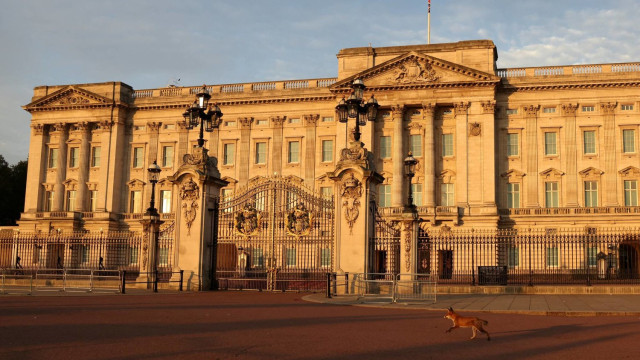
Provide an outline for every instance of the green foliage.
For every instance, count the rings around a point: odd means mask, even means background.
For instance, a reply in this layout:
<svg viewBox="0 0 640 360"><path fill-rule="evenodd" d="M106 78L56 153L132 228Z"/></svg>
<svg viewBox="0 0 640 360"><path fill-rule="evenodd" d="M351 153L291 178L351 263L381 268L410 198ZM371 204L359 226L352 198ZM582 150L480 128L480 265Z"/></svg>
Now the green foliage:
<svg viewBox="0 0 640 360"><path fill-rule="evenodd" d="M21 161L14 165L9 165L1 154L0 156L0 188L3 194L0 203L0 225L16 225L16 220L18 220L24 207L25 192L27 173L27 161Z"/></svg>

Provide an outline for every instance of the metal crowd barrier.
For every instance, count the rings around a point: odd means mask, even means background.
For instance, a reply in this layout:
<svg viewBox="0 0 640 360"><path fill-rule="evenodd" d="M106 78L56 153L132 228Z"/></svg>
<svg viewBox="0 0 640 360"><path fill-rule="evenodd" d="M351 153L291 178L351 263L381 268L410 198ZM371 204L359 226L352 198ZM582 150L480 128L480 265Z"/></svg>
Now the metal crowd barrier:
<svg viewBox="0 0 640 360"><path fill-rule="evenodd" d="M348 295L363 298L388 300L390 302L423 302L427 301L436 303L437 298L437 277L429 274L421 274L405 273L399 274L377 273L357 273L351 274L347 273L343 274L327 273L327 297Z"/></svg>
<svg viewBox="0 0 640 360"><path fill-rule="evenodd" d="M32 294L36 291L77 292L94 292L99 291L116 292L120 292L120 272L113 270L69 269L38 269L30 270L17 269L13 270L3 270L1 275L0 294Z"/></svg>

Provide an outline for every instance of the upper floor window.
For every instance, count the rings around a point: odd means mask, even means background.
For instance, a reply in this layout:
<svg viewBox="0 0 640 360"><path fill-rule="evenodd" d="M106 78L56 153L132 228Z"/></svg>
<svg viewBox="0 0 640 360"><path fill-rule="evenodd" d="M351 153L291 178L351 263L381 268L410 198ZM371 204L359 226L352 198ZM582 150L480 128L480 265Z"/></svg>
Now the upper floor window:
<svg viewBox="0 0 640 360"><path fill-rule="evenodd" d="M267 143L265 142L258 142L257 144L256 142L255 155L255 163L258 164L266 164L267 148Z"/></svg>
<svg viewBox="0 0 640 360"><path fill-rule="evenodd" d="M235 144L231 143L226 143L228 144L224 144L223 151L223 165L232 165L234 164L235 154Z"/></svg>
<svg viewBox="0 0 640 360"><path fill-rule="evenodd" d="M71 147L69 150L69 166L70 168L74 168L78 167L79 163L79 148L77 147Z"/></svg>
<svg viewBox="0 0 640 360"><path fill-rule="evenodd" d="M67 192L66 207L66 211L75 211L76 209L76 190L68 190Z"/></svg>
<svg viewBox="0 0 640 360"><path fill-rule="evenodd" d="M453 134L443 134L442 137L442 156L452 156L454 155L453 140Z"/></svg>
<svg viewBox="0 0 640 360"><path fill-rule="evenodd" d="M161 190L160 193L160 207L159 212L162 213L170 213L171 211L171 196L172 192L169 190Z"/></svg>
<svg viewBox="0 0 640 360"><path fill-rule="evenodd" d="M260 126L269 124L267 119L259 119L256 121L256 125Z"/></svg>
<svg viewBox="0 0 640 360"><path fill-rule="evenodd" d="M507 115L514 115L518 113L518 110L516 109L507 109L506 112Z"/></svg>
<svg viewBox="0 0 640 360"><path fill-rule="evenodd" d="M557 133L555 132L546 132L544 133L545 145L545 155L549 156L553 155L557 155Z"/></svg>
<svg viewBox="0 0 640 360"><path fill-rule="evenodd" d="M91 167L100 167L101 153L101 148L100 146L96 146L92 148L91 159Z"/></svg>
<svg viewBox="0 0 640 360"><path fill-rule="evenodd" d="M299 124L300 122L300 118L290 118L289 121L289 123L294 124Z"/></svg>
<svg viewBox="0 0 640 360"><path fill-rule="evenodd" d="M422 184L411 184L412 195L413 199L413 205L418 206L422 206L423 203L422 198Z"/></svg>
<svg viewBox="0 0 640 360"><path fill-rule="evenodd" d="M50 148L49 150L48 163L48 168L57 168L58 158L58 149L56 148Z"/></svg>
<svg viewBox="0 0 640 360"><path fill-rule="evenodd" d="M584 154L595 154L596 152L596 135L595 131L584 131L583 134L583 142Z"/></svg>
<svg viewBox="0 0 640 360"><path fill-rule="evenodd" d="M629 111L633 110L634 106L631 104L625 104L621 105L621 110L624 111Z"/></svg>
<svg viewBox="0 0 640 360"><path fill-rule="evenodd" d="M556 108L554 107L546 107L544 108L543 109L543 113L554 113L556 112Z"/></svg>
<svg viewBox="0 0 640 360"><path fill-rule="evenodd" d="M637 180L624 180L624 194L625 206L638 206L638 189Z"/></svg>
<svg viewBox="0 0 640 360"><path fill-rule="evenodd" d="M454 206L455 203L454 184L441 184L441 206Z"/></svg>
<svg viewBox="0 0 640 360"><path fill-rule="evenodd" d="M410 135L409 142L410 147L410 151L411 151L413 156L418 157L422 156L422 136L420 135Z"/></svg>
<svg viewBox="0 0 640 360"><path fill-rule="evenodd" d="M623 152L626 153L634 153L635 151L635 130L631 129L627 129L623 130Z"/></svg>
<svg viewBox="0 0 640 360"><path fill-rule="evenodd" d="M382 136L380 139L380 157L384 159L385 158L390 158L391 156L391 137L389 136Z"/></svg>
<svg viewBox="0 0 640 360"><path fill-rule="evenodd" d="M333 161L333 140L322 140L322 162L329 162Z"/></svg>
<svg viewBox="0 0 640 360"><path fill-rule="evenodd" d="M299 163L300 143L299 141L290 141L288 144L288 163Z"/></svg>
<svg viewBox="0 0 640 360"><path fill-rule="evenodd" d="M45 212L49 212L53 210L54 198L54 191L46 191L45 194L44 210Z"/></svg>
<svg viewBox="0 0 640 360"><path fill-rule="evenodd" d="M138 190L135 190L130 192L130 196L129 211L132 213L141 213L142 211L142 192Z"/></svg>
<svg viewBox="0 0 640 360"><path fill-rule="evenodd" d="M132 164L133 168L142 168L144 163L143 158L143 148L141 147L134 147L133 150L133 162Z"/></svg>
<svg viewBox="0 0 640 360"><path fill-rule="evenodd" d="M94 212L95 212L97 208L98 192L97 190L91 190L89 193L89 211Z"/></svg>
<svg viewBox="0 0 640 360"><path fill-rule="evenodd" d="M508 266L511 267L515 267L519 266L519 248L515 246L509 246L507 249L507 256Z"/></svg>
<svg viewBox="0 0 640 360"><path fill-rule="evenodd" d="M174 151L174 147L172 146L163 146L162 153L163 158L162 159L162 166L165 167L172 167L173 165Z"/></svg>
<svg viewBox="0 0 640 360"><path fill-rule="evenodd" d="M598 207L598 181L584 181L584 195L585 207Z"/></svg>
<svg viewBox="0 0 640 360"><path fill-rule="evenodd" d="M333 187L322 187L320 188L322 197L326 198L330 198L333 197Z"/></svg>
<svg viewBox="0 0 640 360"><path fill-rule="evenodd" d="M545 182L545 206L548 208L557 208L559 205L558 182Z"/></svg>
<svg viewBox="0 0 640 360"><path fill-rule="evenodd" d="M507 155L510 156L518 156L519 154L519 134L515 133L511 133L507 134Z"/></svg>
<svg viewBox="0 0 640 360"><path fill-rule="evenodd" d="M593 112L595 111L595 107L593 106L582 106L582 112Z"/></svg>
<svg viewBox="0 0 640 360"><path fill-rule="evenodd" d="M332 117L323 117L322 120L322 122L333 122L334 120L334 118Z"/></svg>
<svg viewBox="0 0 640 360"><path fill-rule="evenodd" d="M379 185L378 188L379 189L378 204L381 207L387 207L391 206L391 186L389 185Z"/></svg>
<svg viewBox="0 0 640 360"><path fill-rule="evenodd" d="M508 183L507 186L507 207L510 208L519 208L520 206L520 184L518 183Z"/></svg>

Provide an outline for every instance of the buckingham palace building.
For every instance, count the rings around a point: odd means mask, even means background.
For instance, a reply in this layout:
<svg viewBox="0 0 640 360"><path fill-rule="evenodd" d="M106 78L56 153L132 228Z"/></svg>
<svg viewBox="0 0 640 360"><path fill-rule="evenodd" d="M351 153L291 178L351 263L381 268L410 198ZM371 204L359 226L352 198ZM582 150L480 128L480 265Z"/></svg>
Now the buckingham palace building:
<svg viewBox="0 0 640 360"><path fill-rule="evenodd" d="M407 46L347 48L337 52L337 77L139 89L120 82L36 86L31 101L22 108L31 114L26 200L18 231L0 243L0 267L113 268L143 273L152 269L184 270L192 289L227 288L306 289L327 274L428 274L443 283L483 284L486 271L499 275L490 281L502 284L640 283L640 208L637 203L640 167L640 62L497 69L498 50L490 39L451 43Z"/></svg>

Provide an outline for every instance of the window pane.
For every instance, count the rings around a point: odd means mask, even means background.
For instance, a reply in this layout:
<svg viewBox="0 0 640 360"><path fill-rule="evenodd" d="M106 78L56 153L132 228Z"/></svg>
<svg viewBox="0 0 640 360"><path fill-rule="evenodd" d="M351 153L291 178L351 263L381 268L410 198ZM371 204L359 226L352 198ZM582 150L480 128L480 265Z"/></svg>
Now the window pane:
<svg viewBox="0 0 640 360"><path fill-rule="evenodd" d="M519 138L518 134L507 134L507 155L510 156L518 156L519 154L519 147L518 138Z"/></svg>
<svg viewBox="0 0 640 360"><path fill-rule="evenodd" d="M507 185L507 206L510 208L519 208L520 206L519 185L521 184L515 183L510 183L508 184Z"/></svg>
<svg viewBox="0 0 640 360"><path fill-rule="evenodd" d="M226 165L230 165L234 164L235 154L235 144L224 144L223 164Z"/></svg>
<svg viewBox="0 0 640 360"><path fill-rule="evenodd" d="M291 163L298 163L299 161L299 146L301 144L297 141L291 141L290 143L289 141L288 156L288 162Z"/></svg>
<svg viewBox="0 0 640 360"><path fill-rule="evenodd" d="M164 146L163 149L163 159L162 161L163 167L172 167L173 165L173 158L174 150L173 146Z"/></svg>
<svg viewBox="0 0 640 360"><path fill-rule="evenodd" d="M556 247L551 247L547 248L547 266L551 266L556 267L558 266L558 248Z"/></svg>
<svg viewBox="0 0 640 360"><path fill-rule="evenodd" d="M256 143L256 155L255 160L256 158L256 164L265 164L266 162L266 143L262 142L260 143Z"/></svg>
<svg viewBox="0 0 640 360"><path fill-rule="evenodd" d="M133 213L141 213L142 211L142 195L141 191L132 191L130 197L130 212Z"/></svg>
<svg viewBox="0 0 640 360"><path fill-rule="evenodd" d="M49 152L49 162L48 167L51 168L55 168L57 167L58 157L58 149L56 148L51 148Z"/></svg>
<svg viewBox="0 0 640 360"><path fill-rule="evenodd" d="M585 181L584 183L584 187L585 207L598 207L598 183L595 181Z"/></svg>
<svg viewBox="0 0 640 360"><path fill-rule="evenodd" d="M420 135L410 135L410 152L411 150L413 156L417 156L418 157L422 156L422 136Z"/></svg>
<svg viewBox="0 0 640 360"><path fill-rule="evenodd" d="M453 135L451 134L443 134L442 137L442 147L443 145L442 152L443 156L453 156Z"/></svg>
<svg viewBox="0 0 640 360"><path fill-rule="evenodd" d="M382 136L380 139L380 157L383 158L390 158L391 156L391 137L389 136Z"/></svg>
<svg viewBox="0 0 640 360"><path fill-rule="evenodd" d="M286 265L289 266L295 266L296 264L296 249L286 249Z"/></svg>
<svg viewBox="0 0 640 360"><path fill-rule="evenodd" d="M593 267L595 267L597 264L597 260L598 248L596 247L589 247L588 250L588 266Z"/></svg>
<svg viewBox="0 0 640 360"><path fill-rule="evenodd" d="M587 154L595 154L596 150L595 137L595 131L586 131L583 133L584 141L584 153Z"/></svg>
<svg viewBox="0 0 640 360"><path fill-rule="evenodd" d="M554 132L546 132L545 135L545 155L556 155L557 153L556 138L556 133Z"/></svg>
<svg viewBox="0 0 640 360"><path fill-rule="evenodd" d="M631 153L635 152L635 130L623 130L623 152L627 153Z"/></svg>
<svg viewBox="0 0 640 360"><path fill-rule="evenodd" d="M624 183L624 188L625 206L638 206L638 197L637 182L638 181L634 180L629 181L625 180Z"/></svg>
<svg viewBox="0 0 640 360"><path fill-rule="evenodd" d="M331 249L329 248L322 248L321 251L321 266L324 267L330 267L331 265Z"/></svg>
<svg viewBox="0 0 640 360"><path fill-rule="evenodd" d="M171 211L171 191L167 190L164 190L160 191L160 212L163 213L170 213Z"/></svg>
<svg viewBox="0 0 640 360"><path fill-rule="evenodd" d="M507 252L508 257L507 259L509 268L510 267L515 267L519 266L519 250L517 247L513 246L508 248L508 254Z"/></svg>
<svg viewBox="0 0 640 360"><path fill-rule="evenodd" d="M553 208L558 207L559 198L558 187L558 183L556 182L546 182L545 185L545 206L548 208Z"/></svg>
<svg viewBox="0 0 640 360"><path fill-rule="evenodd" d="M133 153L133 167L136 168L141 168L143 165L143 148L139 147L135 147Z"/></svg>
<svg viewBox="0 0 640 360"><path fill-rule="evenodd" d="M422 184L411 184L412 193L413 199L413 204L417 206L422 206Z"/></svg>
<svg viewBox="0 0 640 360"><path fill-rule="evenodd" d="M387 207L391 205L391 186L389 185L380 185L379 188L379 197L378 199L380 208L381 207Z"/></svg>
<svg viewBox="0 0 640 360"><path fill-rule="evenodd" d="M264 266L264 262L263 249L261 248L252 248L251 253L251 263L253 267L262 267Z"/></svg>
<svg viewBox="0 0 640 360"><path fill-rule="evenodd" d="M100 165L101 151L101 147L97 146L98 147L93 147L92 152L92 159L91 166L94 167L99 167Z"/></svg>
<svg viewBox="0 0 640 360"><path fill-rule="evenodd" d="M333 140L323 140L322 143L322 162L329 162L333 161Z"/></svg>
<svg viewBox="0 0 640 360"><path fill-rule="evenodd" d="M441 206L454 206L454 184L441 184Z"/></svg>
<svg viewBox="0 0 640 360"><path fill-rule="evenodd" d="M333 195L333 188L331 187L322 187L320 188L322 197L329 198L331 198Z"/></svg>
<svg viewBox="0 0 640 360"><path fill-rule="evenodd" d="M74 190L70 190L68 191L67 192L67 197L66 210L69 211L75 211L75 207L76 191Z"/></svg>
<svg viewBox="0 0 640 360"><path fill-rule="evenodd" d="M75 147L71 147L69 153L69 166L70 168L74 168L78 166L79 148Z"/></svg>
<svg viewBox="0 0 640 360"><path fill-rule="evenodd" d="M96 190L92 190L91 192L90 190L89 209L91 212L95 212L97 207L97 195L98 191Z"/></svg>

